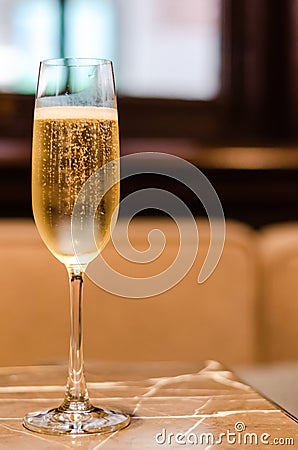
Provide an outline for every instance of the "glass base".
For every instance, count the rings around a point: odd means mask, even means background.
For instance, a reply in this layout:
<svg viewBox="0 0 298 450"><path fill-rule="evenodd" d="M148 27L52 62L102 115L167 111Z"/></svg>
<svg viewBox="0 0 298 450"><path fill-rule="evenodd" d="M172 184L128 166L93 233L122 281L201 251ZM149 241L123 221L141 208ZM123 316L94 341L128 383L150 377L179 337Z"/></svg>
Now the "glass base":
<svg viewBox="0 0 298 450"><path fill-rule="evenodd" d="M45 434L64 435L69 434L73 435L94 434L98 434L117 431L129 425L130 421L130 416L124 413L93 407L86 411L68 411L58 408L37 412L30 413L25 416L23 420L24 427L31 431Z"/></svg>

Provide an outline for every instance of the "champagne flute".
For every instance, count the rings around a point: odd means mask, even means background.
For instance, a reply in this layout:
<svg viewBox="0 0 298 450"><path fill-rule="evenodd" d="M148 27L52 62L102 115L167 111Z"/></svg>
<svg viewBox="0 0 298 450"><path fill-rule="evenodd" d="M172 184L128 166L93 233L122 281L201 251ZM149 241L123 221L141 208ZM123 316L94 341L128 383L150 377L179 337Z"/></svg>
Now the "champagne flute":
<svg viewBox="0 0 298 450"><path fill-rule="evenodd" d="M26 414L23 424L28 430L49 434L81 434L109 432L118 430L128 425L131 419L127 414L95 407L90 403L84 375L82 343L81 306L84 273L89 262L95 258L110 238L110 226L119 202L119 140L116 99L112 64L109 60L77 58L44 60L40 65L34 116L32 162L32 199L35 222L41 237L50 251L67 267L70 285L71 328L68 376L64 400L58 408ZM99 174L79 204L80 210L73 221L73 211L78 197L88 179L98 172ZM113 178L112 188L100 199L99 204L95 204L96 192L102 189L111 173ZM80 229L80 241L74 246L72 230L73 226ZM84 230L89 231L90 222L92 223L93 239L84 236ZM113 172L101 169L113 162Z"/></svg>

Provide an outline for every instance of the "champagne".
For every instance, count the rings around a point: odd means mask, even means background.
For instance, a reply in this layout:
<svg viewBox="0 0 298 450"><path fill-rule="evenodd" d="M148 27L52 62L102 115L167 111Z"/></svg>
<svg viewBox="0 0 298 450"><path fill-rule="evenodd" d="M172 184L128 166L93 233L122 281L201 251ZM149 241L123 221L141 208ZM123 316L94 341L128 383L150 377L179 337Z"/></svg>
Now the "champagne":
<svg viewBox="0 0 298 450"><path fill-rule="evenodd" d="M115 109L109 108L70 106L72 107L44 107L36 108L35 112L33 134L32 169L32 194L34 218L41 237L51 252L62 262L68 266L78 264L78 257L81 265L85 265L93 259L109 240L112 215L119 202L119 171L116 163L116 169L113 173L113 186L103 197L98 206L93 204L95 199L92 190L100 190L106 181L103 173L91 186L82 206L81 217L82 224L90 222L94 223L94 238L97 245L89 245L90 236L86 236L86 242L79 242L79 252L74 248L71 230L73 209L79 194L84 184L92 174L109 162L119 158L119 143L117 113Z"/></svg>

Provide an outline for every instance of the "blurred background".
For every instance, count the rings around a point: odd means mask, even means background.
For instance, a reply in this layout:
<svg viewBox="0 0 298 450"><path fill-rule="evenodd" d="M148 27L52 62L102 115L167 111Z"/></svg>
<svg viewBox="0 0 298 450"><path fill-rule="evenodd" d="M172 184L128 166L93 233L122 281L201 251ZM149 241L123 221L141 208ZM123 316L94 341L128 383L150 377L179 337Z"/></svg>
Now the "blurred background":
<svg viewBox="0 0 298 450"><path fill-rule="evenodd" d="M298 414L297 398L292 393L298 374L297 294L298 246L298 143L297 139L298 19L298 0L0 0L0 187L2 302L1 341L10 343L1 347L0 365L30 364L56 362L67 355L68 329L67 283L61 264L52 257L41 242L32 221L31 196L31 143L34 96L40 60L55 57L101 57L113 60L117 85L122 155L145 151L164 152L182 157L194 164L206 175L218 193L228 223L224 254L213 276L203 285L196 284L202 253L186 278L174 288L159 296L142 302L123 302L87 282L86 320L87 324L86 343L88 359L137 361L218 359L229 365L276 363L250 375L247 370L239 373L266 394ZM187 187L148 173L122 182L121 197L145 187L160 187L178 195L196 216L206 215L199 201ZM200 250L207 251L209 244L209 225L203 222L200 229ZM140 220L132 233L137 244L143 239L147 225L156 223ZM109 345L102 345L98 338L99 326L103 336L109 335ZM172 239L170 254L174 254L176 240ZM148 210L141 214L158 215L158 211ZM111 322L105 318L113 318L113 333L110 332Z"/></svg>
<svg viewBox="0 0 298 450"><path fill-rule="evenodd" d="M47 58L72 56L101 57L113 60L118 94L122 154L144 151L159 151L178 155L197 165L207 176L215 188L223 204L226 217L243 221L255 227L274 222L298 219L297 197L298 189L297 113L298 45L298 0L271 1L265 0L48 0L0 0L0 163L1 203L0 213L2 217L31 217L30 176L30 160L33 107L39 61ZM172 186L187 203L195 215L201 215L200 207L187 190ZM147 183L152 184L152 179L141 178L127 185L123 182L122 195Z"/></svg>

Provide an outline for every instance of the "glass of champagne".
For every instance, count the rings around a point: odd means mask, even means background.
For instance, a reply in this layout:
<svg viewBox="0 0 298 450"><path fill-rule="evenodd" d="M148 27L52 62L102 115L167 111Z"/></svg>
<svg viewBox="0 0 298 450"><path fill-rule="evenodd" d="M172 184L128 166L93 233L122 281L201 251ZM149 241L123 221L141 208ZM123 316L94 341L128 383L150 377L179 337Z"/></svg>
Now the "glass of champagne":
<svg viewBox="0 0 298 450"><path fill-rule="evenodd" d="M68 58L43 61L40 66L34 115L32 162L32 198L35 223L42 238L48 248L67 268L70 286L71 331L68 376L64 400L58 408L26 414L23 423L28 430L49 434L72 434L76 435L116 431L128 425L130 420L128 414L95 407L90 403L84 375L83 361L81 312L83 279L88 263L95 258L110 238L110 227L119 203L119 140L116 99L113 70L111 61L98 59ZM99 174L84 192L83 200L76 206L76 201L86 182L95 174ZM110 188L96 205L97 191L105 191L106 177L109 177ZM75 234L82 241L74 243L73 227L81 232ZM85 234L90 231L89 223L92 222L92 239ZM112 163L113 170L107 171L102 169ZM75 205L77 213L74 219L73 212Z"/></svg>

